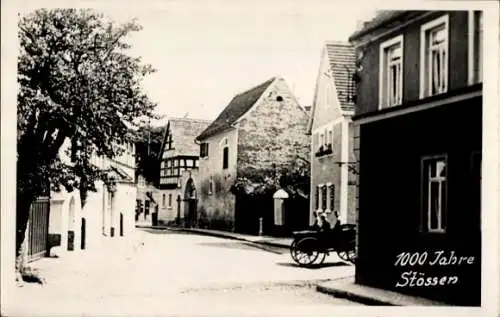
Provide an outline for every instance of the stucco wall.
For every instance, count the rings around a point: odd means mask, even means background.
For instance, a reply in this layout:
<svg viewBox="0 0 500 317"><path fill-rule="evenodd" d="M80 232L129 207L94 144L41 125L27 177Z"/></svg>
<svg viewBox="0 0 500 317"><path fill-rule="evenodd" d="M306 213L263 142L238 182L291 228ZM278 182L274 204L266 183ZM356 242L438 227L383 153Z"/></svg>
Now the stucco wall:
<svg viewBox="0 0 500 317"><path fill-rule="evenodd" d="M312 155L311 194L311 199L310 203L311 207L311 213L316 210L316 189L318 185L330 183L335 186L334 205L330 207L332 211L340 211L341 174L341 167L336 162L341 162L342 130L342 121L330 124L318 131L313 131L312 142ZM332 149L334 153L317 157L315 155L320 145L319 136L320 131L323 133L325 128L333 129L333 140ZM333 213L328 214L329 221L333 221ZM314 218L311 216L310 222L314 223Z"/></svg>
<svg viewBox="0 0 500 317"><path fill-rule="evenodd" d="M235 199L233 194L229 191L230 187L234 182L236 175L238 142L239 136L237 129L232 129L213 136L203 141L209 143L209 148L208 157L200 158L198 176L194 178L197 190L198 198L198 218L202 222L214 223L216 227L220 223L225 223L228 227L232 227L234 220L234 213ZM228 169L222 169L224 141L226 138L229 150L228 157ZM210 182L212 182L212 193L209 192Z"/></svg>

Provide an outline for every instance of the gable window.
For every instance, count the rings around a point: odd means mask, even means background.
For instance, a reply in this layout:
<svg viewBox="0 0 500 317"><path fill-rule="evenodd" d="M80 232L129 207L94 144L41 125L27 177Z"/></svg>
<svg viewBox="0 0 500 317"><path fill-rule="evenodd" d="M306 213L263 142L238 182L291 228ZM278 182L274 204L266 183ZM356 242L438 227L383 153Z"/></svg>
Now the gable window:
<svg viewBox="0 0 500 317"><path fill-rule="evenodd" d="M422 159L422 228L426 232L433 232L442 233L446 231L447 192L447 161L446 156L431 157Z"/></svg>
<svg viewBox="0 0 500 317"><path fill-rule="evenodd" d="M328 154L332 153L333 136L333 130L329 130L328 133L328 140L326 148L326 150L328 153Z"/></svg>
<svg viewBox="0 0 500 317"><path fill-rule="evenodd" d="M483 47L484 43L483 26L483 11L469 11L469 60L468 64L469 72L469 85L480 83L483 81Z"/></svg>
<svg viewBox="0 0 500 317"><path fill-rule="evenodd" d="M403 36L401 35L382 43L380 46L379 91L379 108L390 107L402 104L403 84Z"/></svg>
<svg viewBox="0 0 500 317"><path fill-rule="evenodd" d="M447 92L448 86L448 72L449 54L448 50L449 24L449 16L445 15L437 19L425 24L421 28L421 44L420 75L420 97L423 98Z"/></svg>

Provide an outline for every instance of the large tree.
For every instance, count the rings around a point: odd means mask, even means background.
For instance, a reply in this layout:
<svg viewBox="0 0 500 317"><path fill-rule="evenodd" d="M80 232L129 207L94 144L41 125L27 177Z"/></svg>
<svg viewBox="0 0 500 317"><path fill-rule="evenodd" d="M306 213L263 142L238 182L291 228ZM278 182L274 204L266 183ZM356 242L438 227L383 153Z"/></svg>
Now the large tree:
<svg viewBox="0 0 500 317"><path fill-rule="evenodd" d="M155 186L158 186L160 173L161 159L162 153L160 153L165 131L165 127L153 127L149 124L142 124L137 132L136 151L136 176L141 175L144 177L147 182L151 183Z"/></svg>
<svg viewBox="0 0 500 317"><path fill-rule="evenodd" d="M128 53L130 46L126 41L128 35L142 28L134 21L118 25L103 15L92 10L62 9L40 9L19 18L18 33L20 44L20 54L18 60L18 89L17 204L17 231L16 244L18 270L22 260L21 250L29 217L30 204L50 187L57 191L61 185L70 191L75 189L80 191L84 204L87 191L94 189L94 182L104 173L90 163L91 153L112 158L121 152L116 145L125 139L132 137L127 122L132 122L139 117L152 117L155 106L141 88L142 79L155 70L151 66L143 63L140 58L131 57ZM58 154L66 139L71 143L71 163L63 162Z"/></svg>

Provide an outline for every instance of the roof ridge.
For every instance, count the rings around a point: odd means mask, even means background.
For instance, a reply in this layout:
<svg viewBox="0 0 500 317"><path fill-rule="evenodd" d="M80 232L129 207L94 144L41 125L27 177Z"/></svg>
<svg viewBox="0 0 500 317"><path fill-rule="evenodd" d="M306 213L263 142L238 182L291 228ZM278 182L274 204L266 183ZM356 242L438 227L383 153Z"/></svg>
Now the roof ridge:
<svg viewBox="0 0 500 317"><path fill-rule="evenodd" d="M278 76L274 76L269 79L262 82L240 93L238 93L232 98L243 95L267 83L268 83L272 82L279 78Z"/></svg>
<svg viewBox="0 0 500 317"><path fill-rule="evenodd" d="M240 93L234 95L230 101L226 106L212 122L196 139L200 140L216 134L228 128L249 110L260 98L269 87L282 77L274 76L273 77Z"/></svg>

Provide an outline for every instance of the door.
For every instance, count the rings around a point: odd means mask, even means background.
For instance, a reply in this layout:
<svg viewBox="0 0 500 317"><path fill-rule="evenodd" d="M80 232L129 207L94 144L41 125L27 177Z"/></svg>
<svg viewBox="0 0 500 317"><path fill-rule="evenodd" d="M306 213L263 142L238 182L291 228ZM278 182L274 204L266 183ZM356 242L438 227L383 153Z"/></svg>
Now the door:
<svg viewBox="0 0 500 317"><path fill-rule="evenodd" d="M46 255L47 251L49 215L50 207L50 201L48 195L43 197L39 197L36 201L34 201L30 208L28 239L28 261L32 261L40 258Z"/></svg>

